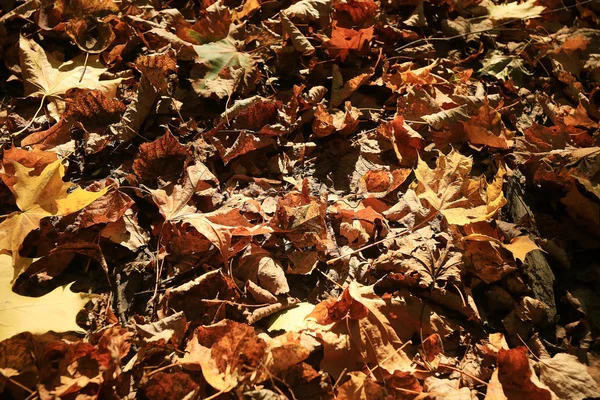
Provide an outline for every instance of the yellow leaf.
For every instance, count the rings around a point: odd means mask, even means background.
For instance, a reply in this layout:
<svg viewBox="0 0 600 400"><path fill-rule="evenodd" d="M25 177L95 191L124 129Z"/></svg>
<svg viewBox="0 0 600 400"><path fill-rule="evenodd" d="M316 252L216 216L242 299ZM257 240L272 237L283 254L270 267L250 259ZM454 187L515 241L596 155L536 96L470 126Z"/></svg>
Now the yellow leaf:
<svg viewBox="0 0 600 400"><path fill-rule="evenodd" d="M64 108L64 102L60 99L68 89L75 88L97 89L103 92L109 97L114 97L118 86L122 79L100 80L100 75L107 70L101 63L97 57L88 57L87 63L84 54L66 62L61 62L51 54L47 54L34 40L21 37L19 41L19 58L27 97L44 97L53 101L52 116L58 120L59 114Z"/></svg>
<svg viewBox="0 0 600 400"><path fill-rule="evenodd" d="M60 332L75 331L82 332L81 328L75 323L75 317L89 299L85 298L81 294L72 292L69 288L70 285L59 287L44 296L36 298L18 295L12 291L13 266L9 255L0 255L0 341L4 340L22 332L30 332L34 334L44 333L50 331Z"/></svg>
<svg viewBox="0 0 600 400"><path fill-rule="evenodd" d="M314 310L315 306L312 303L302 302L293 307L280 312L270 319L268 330L270 332L280 330L284 330L287 332L299 332L303 330L305 326L304 319Z"/></svg>
<svg viewBox="0 0 600 400"><path fill-rule="evenodd" d="M12 253L15 270L14 277L18 276L22 268L18 262L20 245L30 232L38 228L41 220L49 216L62 216L70 214L83 208L106 193L108 187L98 192L90 192L77 187L74 191L68 192L75 185L61 180L66 170L59 159L47 165L38 177L29 175L35 169L26 167L16 162L12 162L15 169L14 177L17 182L10 188L16 199L16 203L20 211L11 213L0 225L0 251L7 250Z"/></svg>
<svg viewBox="0 0 600 400"><path fill-rule="evenodd" d="M486 185L485 180L477 179L470 179L469 175L471 171L473 161L470 157L466 157L455 151L446 156L441 154L436 163L436 168L430 169L426 163L419 159L415 173L418 183L416 191L420 199L426 200L429 205L443 214L449 224L462 226L473 222L484 221L493 216L506 202L502 190L503 178L506 173L504 166L500 165L494 181L486 187L485 196L478 195L482 186Z"/></svg>
<svg viewBox="0 0 600 400"><path fill-rule="evenodd" d="M524 262L527 254L534 250L541 250L528 236L520 236L512 240L510 244L502 245L512 253L514 258L520 260Z"/></svg>

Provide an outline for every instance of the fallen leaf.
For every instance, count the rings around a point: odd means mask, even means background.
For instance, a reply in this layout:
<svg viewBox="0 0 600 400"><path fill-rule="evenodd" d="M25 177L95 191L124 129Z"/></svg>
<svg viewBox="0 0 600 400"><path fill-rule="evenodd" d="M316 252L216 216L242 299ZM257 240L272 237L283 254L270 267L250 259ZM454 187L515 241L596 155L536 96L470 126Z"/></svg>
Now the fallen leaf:
<svg viewBox="0 0 600 400"><path fill-rule="evenodd" d="M554 394L547 386L540 382L531 367L527 355L527 349L523 346L509 350L500 349L498 355L498 378L505 396L509 399L526 398L538 400L550 400L555 398Z"/></svg>
<svg viewBox="0 0 600 400"><path fill-rule="evenodd" d="M15 172L14 177L16 181L11 189L16 199L16 203L20 210L12 213L0 224L0 231L2 235L0 242L0 249L11 251L15 267L15 278L19 275L21 268L16 265L19 258L19 250L23 241L30 232L38 228L41 219L51 216L62 216L70 214L85 207L106 193L108 188L95 192L90 192L77 187L72 190L75 185L62 181L65 172L65 168L60 159L46 166L38 177L29 175L35 169L25 167L17 162L12 162Z"/></svg>
<svg viewBox="0 0 600 400"><path fill-rule="evenodd" d="M338 59L343 62L353 51L360 52L366 52L368 49L369 43L373 36L373 27L357 30L344 28L339 26L334 26L331 37L332 38L322 44L328 51L331 56Z"/></svg>
<svg viewBox="0 0 600 400"><path fill-rule="evenodd" d="M520 3L515 2L497 5L492 4L487 7L488 8L489 18L495 21L500 21L508 19L512 19L525 20L539 17L541 13L545 10L545 7L536 5L536 0L527 0L526 2Z"/></svg>
<svg viewBox="0 0 600 400"><path fill-rule="evenodd" d="M578 399L600 397L600 384L595 381L590 374L587 367L578 360L576 356L564 353L559 353L550 358L542 358L537 364L540 374L540 381L551 389L560 399L569 400L574 400Z"/></svg>
<svg viewBox="0 0 600 400"><path fill-rule="evenodd" d="M49 331L62 332L74 331L79 333L84 331L76 324L75 317L90 299L81 294L72 292L69 285L57 288L45 295L37 298L18 295L12 291L13 268L10 256L6 255L0 255L0 318L2 322L0 326L0 341L4 340L22 332L30 332L36 334L44 333Z"/></svg>
<svg viewBox="0 0 600 400"><path fill-rule="evenodd" d="M221 40L194 46L193 47L197 55L197 60L201 66L200 71L191 80L193 89L198 95L206 97L215 96L220 99L231 96L238 88L245 87L251 87L254 83L255 65L255 61L251 54L246 53L237 49L243 44L231 36L231 33L235 31L236 27L231 24L230 31L230 35Z"/></svg>
<svg viewBox="0 0 600 400"><path fill-rule="evenodd" d="M159 177L163 177L167 179L172 178L177 176L183 168L183 165L190 153L186 147L182 145L178 141L168 129L164 135L152 142L148 143L144 143L140 145L140 156L134 160L133 169L139 177L145 180L155 179Z"/></svg>
<svg viewBox="0 0 600 400"><path fill-rule="evenodd" d="M521 262L525 262L526 255L530 252L536 250L542 250L527 236L520 236L513 239L510 244L503 244L503 247L510 251L513 254L514 258L520 260Z"/></svg>
<svg viewBox="0 0 600 400"><path fill-rule="evenodd" d="M262 361L267 345L263 340L259 338L253 328L247 325L227 320L225 320L217 324L199 327L195 332L194 337L189 341L185 356L179 360L184 366L189 368L200 367L204 377L211 386L220 391L227 392L231 390L241 382L255 380L257 376L256 370Z"/></svg>
<svg viewBox="0 0 600 400"><path fill-rule="evenodd" d="M53 56L45 52L34 40L21 37L19 41L21 67L26 90L25 94L29 97L47 98L54 104L55 108L51 110L53 116L57 120L64 109L64 102L62 98L67 90L74 88L99 89L109 97L114 97L118 86L122 79L100 80L100 75L106 71L97 58L91 57L85 62L85 56L79 56L69 61L62 63Z"/></svg>
<svg viewBox="0 0 600 400"><path fill-rule="evenodd" d="M418 184L416 191L420 198L425 200L436 210L442 213L451 225L464 225L488 219L496 213L506 202L502 190L503 179L505 172L505 168L501 165L493 182L486 187L486 195L482 197L468 197L468 185L480 186L482 182L470 181L467 177L472 167L472 159L464 156L454 150L447 156L441 155L437 160L435 169L431 169L420 158L415 173Z"/></svg>

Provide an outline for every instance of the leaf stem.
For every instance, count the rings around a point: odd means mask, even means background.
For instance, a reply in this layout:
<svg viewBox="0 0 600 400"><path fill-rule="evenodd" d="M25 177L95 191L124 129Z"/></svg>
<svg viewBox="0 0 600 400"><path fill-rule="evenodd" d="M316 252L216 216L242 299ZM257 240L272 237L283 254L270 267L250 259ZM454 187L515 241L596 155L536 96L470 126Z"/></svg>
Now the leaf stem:
<svg viewBox="0 0 600 400"><path fill-rule="evenodd" d="M11 134L11 136L17 136L26 131L33 123L39 114L42 109L43 105L46 98L46 95L44 95L41 100L40 104L37 110L34 115L27 124L26 126L17 132Z"/></svg>

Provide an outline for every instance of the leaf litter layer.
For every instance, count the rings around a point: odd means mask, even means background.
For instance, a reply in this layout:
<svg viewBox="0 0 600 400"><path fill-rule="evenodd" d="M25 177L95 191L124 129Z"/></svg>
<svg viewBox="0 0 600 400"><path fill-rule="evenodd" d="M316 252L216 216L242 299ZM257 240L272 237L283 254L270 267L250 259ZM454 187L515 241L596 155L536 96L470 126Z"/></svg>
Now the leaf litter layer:
<svg viewBox="0 0 600 400"><path fill-rule="evenodd" d="M600 9L594 1L562 2L539 0L505 3L482 0L332 1L328 0L195 2L61 1L8 1L0 13L1 78L0 261L0 393L10 399L229 399L587 399L600 397L600 265L596 256L600 248Z"/></svg>

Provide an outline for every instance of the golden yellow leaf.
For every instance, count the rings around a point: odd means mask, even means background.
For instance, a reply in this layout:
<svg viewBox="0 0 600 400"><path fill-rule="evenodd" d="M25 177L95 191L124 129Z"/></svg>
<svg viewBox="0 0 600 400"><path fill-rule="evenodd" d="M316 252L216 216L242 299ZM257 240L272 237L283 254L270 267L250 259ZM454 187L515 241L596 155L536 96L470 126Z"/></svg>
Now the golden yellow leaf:
<svg viewBox="0 0 600 400"><path fill-rule="evenodd" d="M62 181L65 171L60 159L47 165L40 175L34 176L29 175L35 169L26 167L16 162L11 162L15 169L14 177L16 181L10 189L14 194L19 211L11 213L0 225L0 251L8 250L12 253L15 270L15 278L19 274L22 268L18 263L19 251L22 242L30 232L38 228L41 220L49 216L62 216L70 214L83 208L106 193L108 187L96 192L89 192L78 187L69 193L74 184Z"/></svg>
<svg viewBox="0 0 600 400"><path fill-rule="evenodd" d="M30 332L36 334L44 333L49 331L62 332L73 331L82 332L81 328L75 323L75 317L89 299L79 293L75 293L70 290L69 285L57 288L44 296L35 298L20 295L13 292L11 282L13 275L12 259L7 255L0 255L0 341L22 332Z"/></svg>
<svg viewBox="0 0 600 400"><path fill-rule="evenodd" d="M473 162L470 157L466 157L455 151L446 156L441 154L436 163L436 168L430 169L426 163L419 159L415 173L418 183L416 191L420 199L426 200L429 205L443 214L449 224L462 226L473 222L484 221L493 216L506 202L502 191L503 179L506 171L502 163L499 167L494 181L488 185L485 180L477 179L471 179L469 175L471 171ZM485 196L477 195L486 184Z"/></svg>
<svg viewBox="0 0 600 400"><path fill-rule="evenodd" d="M524 262L527 254L534 250L541 250L528 236L520 236L513 239L510 244L503 245L503 247L510 251L513 254L514 258L520 260Z"/></svg>

